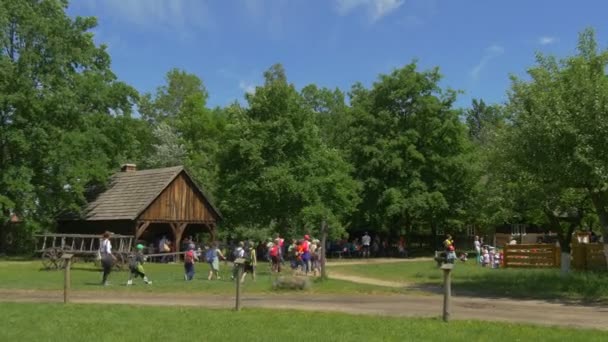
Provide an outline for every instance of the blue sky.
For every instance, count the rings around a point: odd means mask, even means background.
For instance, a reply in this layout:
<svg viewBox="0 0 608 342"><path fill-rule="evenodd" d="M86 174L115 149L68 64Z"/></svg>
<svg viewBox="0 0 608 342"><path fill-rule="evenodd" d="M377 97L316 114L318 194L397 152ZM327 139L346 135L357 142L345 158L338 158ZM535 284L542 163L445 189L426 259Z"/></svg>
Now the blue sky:
<svg viewBox="0 0 608 342"><path fill-rule="evenodd" d="M457 102L458 106L468 106L472 98L482 98L487 102L503 102L509 85L509 74L524 75L527 67L533 65L535 52L565 56L575 52L578 32L590 26L596 29L601 47L608 39L606 20L608 2L597 0L516 0L502 1L480 0L157 0L74 0L67 11L72 15L97 16L99 24L95 30L96 40L107 44L112 58L113 69L120 79L134 86L141 92L152 91L164 83L164 74L175 66L202 77L210 95L209 106L225 105L235 100L243 100L243 93L262 83L262 72L278 61L285 66L289 80L299 88L311 83L347 91L355 81L360 81L369 86L379 75L417 59L421 68L439 67L444 76L443 85L464 91Z"/></svg>

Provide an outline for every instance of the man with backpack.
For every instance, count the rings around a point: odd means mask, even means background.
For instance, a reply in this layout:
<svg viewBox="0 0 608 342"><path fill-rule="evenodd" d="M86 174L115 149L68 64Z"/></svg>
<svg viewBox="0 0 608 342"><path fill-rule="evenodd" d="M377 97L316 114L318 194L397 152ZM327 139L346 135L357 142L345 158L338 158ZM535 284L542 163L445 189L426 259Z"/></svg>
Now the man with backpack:
<svg viewBox="0 0 608 342"><path fill-rule="evenodd" d="M237 247L233 252L234 261L238 260L236 259L244 258L245 251L244 246L244 242L240 241ZM233 273L231 277L232 281L233 280L237 277L238 272L238 268L239 266L235 263L233 266Z"/></svg>

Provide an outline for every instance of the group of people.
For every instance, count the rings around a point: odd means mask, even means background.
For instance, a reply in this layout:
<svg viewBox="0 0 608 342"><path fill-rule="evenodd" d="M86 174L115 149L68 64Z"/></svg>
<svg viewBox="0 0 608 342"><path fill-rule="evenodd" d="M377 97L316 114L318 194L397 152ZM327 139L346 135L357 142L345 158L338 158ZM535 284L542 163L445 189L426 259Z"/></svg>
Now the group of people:
<svg viewBox="0 0 608 342"><path fill-rule="evenodd" d="M312 238L307 234L301 239L293 239L291 243L287 245L284 239L277 234L274 239L270 238L264 246L264 256L270 263L272 272L282 272L284 264L288 262L291 269L295 274L310 275L318 275L321 271L321 255L323 247L318 239ZM220 248L218 242L214 242L208 247L199 246L198 249L193 240L189 240L183 257L184 279L189 282L194 279L196 272L196 263L207 263L209 267L207 280L220 279L220 261L228 260ZM232 261L239 261L234 263L231 279L237 279L238 268L242 263L243 271L239 281L244 282L248 274L255 282L258 257L254 241L240 241L233 249L230 255ZM135 279L141 278L145 284L151 284L144 267L146 260L143 244L137 244L134 252L129 258L129 277L127 283L130 287ZM117 258L112 252L111 233L106 231L103 235L99 251L99 256L103 270L102 285L108 285L108 277ZM363 237L364 252L368 257L370 248L370 238ZM166 240L161 243L166 246Z"/></svg>
<svg viewBox="0 0 608 342"><path fill-rule="evenodd" d="M112 252L112 246L110 238L112 233L106 231L102 236L102 240L100 244L98 258L102 266L103 273L102 276L102 285L106 286L109 285L108 278L117 259L115 255ZM131 257L129 261L129 277L127 282L127 286L133 285L133 279L136 278L141 277L145 284L152 284L152 283L147 276L143 265L145 261L145 257L143 253L144 246L141 244L136 245L136 252Z"/></svg>
<svg viewBox="0 0 608 342"><path fill-rule="evenodd" d="M318 239L311 238L308 234L303 236L300 240L295 239L287 246L285 246L285 240L278 235L273 239L269 238L264 247L267 260L271 263L271 272L282 272L284 262L288 260L291 270L295 273L307 275L311 274L314 275L320 274L321 258L323 247Z"/></svg>
<svg viewBox="0 0 608 342"><path fill-rule="evenodd" d="M483 267L499 268L503 257L499 250L494 247L485 245L483 244L483 240L480 239L479 236L475 236L474 241L474 246L476 253L476 262ZM510 245L517 243L515 239L512 237L509 242Z"/></svg>
<svg viewBox="0 0 608 342"><path fill-rule="evenodd" d="M401 236L397 239L382 238L378 235L371 237L367 231L359 238L357 237L351 240L345 238L345 239L334 241L328 244L327 249L330 255L338 255L342 257L358 257L362 258L377 257L396 257L407 258L409 253L408 252L405 236Z"/></svg>

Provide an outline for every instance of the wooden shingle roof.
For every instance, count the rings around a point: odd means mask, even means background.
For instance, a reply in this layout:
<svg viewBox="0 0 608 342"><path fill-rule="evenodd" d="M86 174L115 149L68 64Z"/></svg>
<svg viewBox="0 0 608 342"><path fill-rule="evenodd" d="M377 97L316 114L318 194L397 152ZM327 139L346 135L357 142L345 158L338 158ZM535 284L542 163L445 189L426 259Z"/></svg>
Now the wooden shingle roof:
<svg viewBox="0 0 608 342"><path fill-rule="evenodd" d="M173 167L126 172L119 172L112 176L108 189L88 204L83 213L83 219L91 221L108 220L135 220L161 193L181 172L185 172L183 166L176 166ZM219 217L221 217L219 210L212 205L203 190L195 184L196 188L207 201Z"/></svg>

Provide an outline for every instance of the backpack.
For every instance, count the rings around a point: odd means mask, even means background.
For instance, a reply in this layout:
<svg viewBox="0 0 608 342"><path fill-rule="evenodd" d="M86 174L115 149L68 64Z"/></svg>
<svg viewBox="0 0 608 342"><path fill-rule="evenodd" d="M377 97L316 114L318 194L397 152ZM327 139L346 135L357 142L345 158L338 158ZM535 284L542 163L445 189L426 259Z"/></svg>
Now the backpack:
<svg viewBox="0 0 608 342"><path fill-rule="evenodd" d="M205 258L206 262L211 263L213 262L216 256L216 252L215 249L211 248L206 251Z"/></svg>
<svg viewBox="0 0 608 342"><path fill-rule="evenodd" d="M278 256L278 247L277 245L273 245L275 246L271 247L269 254L270 256L274 257Z"/></svg>
<svg viewBox="0 0 608 342"><path fill-rule="evenodd" d="M136 253L132 253L129 257L129 268L132 269L137 269L138 266L137 255Z"/></svg>
<svg viewBox="0 0 608 342"><path fill-rule="evenodd" d="M241 257L240 254L242 250L243 252L243 248L239 247L238 247L234 249L233 254L233 258L236 259L237 259Z"/></svg>
<svg viewBox="0 0 608 342"><path fill-rule="evenodd" d="M192 264L194 261L194 254L192 250L191 250L187 252L186 253L184 258L184 262L188 264Z"/></svg>
<svg viewBox="0 0 608 342"><path fill-rule="evenodd" d="M244 254L243 256L246 262L249 263L251 262L251 253L250 248L249 250L248 248L244 250Z"/></svg>

